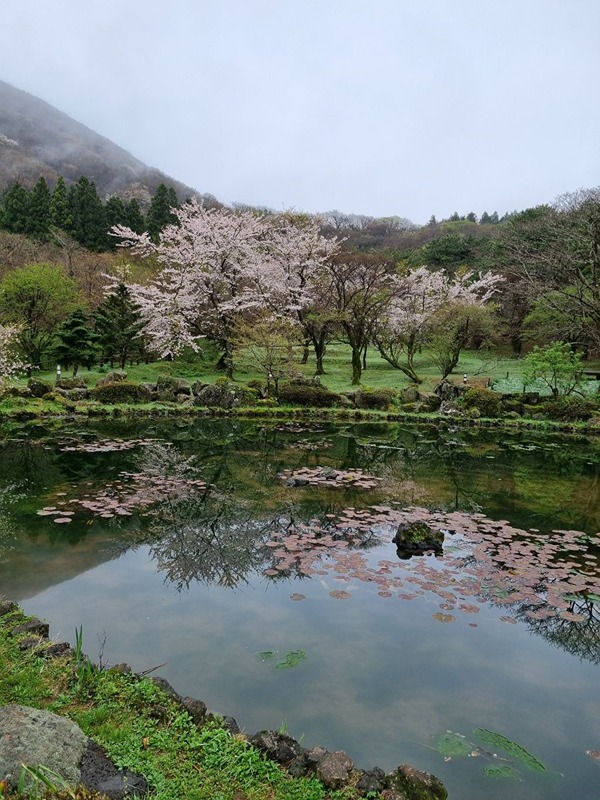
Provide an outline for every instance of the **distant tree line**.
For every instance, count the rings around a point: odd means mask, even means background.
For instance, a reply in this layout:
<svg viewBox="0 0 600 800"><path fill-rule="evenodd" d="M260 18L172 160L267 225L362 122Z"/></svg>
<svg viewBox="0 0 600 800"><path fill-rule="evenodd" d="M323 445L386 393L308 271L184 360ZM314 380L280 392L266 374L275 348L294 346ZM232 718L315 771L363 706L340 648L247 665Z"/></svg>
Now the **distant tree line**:
<svg viewBox="0 0 600 800"><path fill-rule="evenodd" d="M163 228L175 220L170 209L179 207L179 202L174 189L161 182L152 197L145 214L135 198L124 200L115 194L104 201L98 195L95 184L84 175L69 186L61 175L51 191L44 177L40 178L32 189L28 190L17 182L4 193L0 202L0 229L13 233L26 235L42 241L48 241L66 234L86 249L96 252L112 250L117 246L117 240L108 233L114 225L123 225L139 233L148 232L155 240Z"/></svg>

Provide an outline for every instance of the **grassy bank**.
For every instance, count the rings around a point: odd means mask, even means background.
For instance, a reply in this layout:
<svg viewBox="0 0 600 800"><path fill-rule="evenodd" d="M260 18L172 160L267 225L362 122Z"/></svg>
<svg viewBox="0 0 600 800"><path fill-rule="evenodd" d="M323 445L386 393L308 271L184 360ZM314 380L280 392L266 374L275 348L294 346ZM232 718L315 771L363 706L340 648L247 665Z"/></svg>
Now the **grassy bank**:
<svg viewBox="0 0 600 800"><path fill-rule="evenodd" d="M20 637L10 636L10 629L27 618L18 610L0 618L0 705L17 704L47 710L73 719L86 734L103 746L117 766L143 774L151 786L150 800L351 800L357 793L350 787L337 791L327 791L316 778L293 778L247 743L243 735L232 735L216 720L197 727L187 712L149 679L113 670L96 669L80 652L52 659L42 658L38 650L20 650ZM75 794L70 790L49 794L54 797L96 797L85 793ZM0 796L17 799L18 794L3 794L0 787Z"/></svg>

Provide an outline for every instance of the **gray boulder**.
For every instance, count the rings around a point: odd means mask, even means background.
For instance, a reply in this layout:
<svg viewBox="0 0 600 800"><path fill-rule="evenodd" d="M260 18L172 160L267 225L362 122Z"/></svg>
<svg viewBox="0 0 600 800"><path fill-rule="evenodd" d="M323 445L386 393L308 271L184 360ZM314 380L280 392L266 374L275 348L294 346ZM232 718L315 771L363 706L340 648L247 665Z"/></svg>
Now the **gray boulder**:
<svg viewBox="0 0 600 800"><path fill-rule="evenodd" d="M73 721L49 712L23 706L9 705L0 708L0 773L7 781L10 788L17 789L22 772L22 764L37 768L42 767L49 771L48 776L54 783L57 775L66 784L72 786L81 784L92 790L103 793L112 800L122 800L133 795L142 796L148 794L149 788L144 778L129 771L120 771L110 761L100 746L92 742ZM35 779L29 776L28 782L31 787Z"/></svg>

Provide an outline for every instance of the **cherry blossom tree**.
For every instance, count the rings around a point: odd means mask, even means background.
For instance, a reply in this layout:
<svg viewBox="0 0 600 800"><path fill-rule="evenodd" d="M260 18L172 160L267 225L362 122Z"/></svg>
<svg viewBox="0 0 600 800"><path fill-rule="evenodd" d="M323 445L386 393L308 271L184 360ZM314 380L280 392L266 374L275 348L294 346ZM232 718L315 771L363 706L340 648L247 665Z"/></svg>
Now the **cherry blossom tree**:
<svg viewBox="0 0 600 800"><path fill-rule="evenodd" d="M373 334L373 339L382 357L416 383L422 382L415 370L414 358L419 349L429 341L434 333L440 335L442 314L447 328L453 309L462 311L486 306L492 297L503 278L490 272L480 277L470 272L451 278L443 271L433 271L423 266L403 276L394 275L390 301L385 312L380 318Z"/></svg>
<svg viewBox="0 0 600 800"><path fill-rule="evenodd" d="M18 354L18 343L20 332L20 327L13 325L0 325L0 388L2 388L10 378L29 368L28 364L24 363Z"/></svg>
<svg viewBox="0 0 600 800"><path fill-rule="evenodd" d="M175 355L188 345L196 350L199 337L205 336L217 342L222 350L221 366L232 376L235 322L243 313L263 307L301 320L303 311L310 302L310 290L315 275L335 247L320 235L316 221L290 214L274 215L218 208L206 208L194 199L173 211L177 221L163 229L157 243L146 233L140 234L122 226L113 227L113 235L120 237L122 246L132 248L133 253L144 258L153 257L159 265L159 272L145 285L127 284L133 299L137 304L155 348L164 356Z"/></svg>

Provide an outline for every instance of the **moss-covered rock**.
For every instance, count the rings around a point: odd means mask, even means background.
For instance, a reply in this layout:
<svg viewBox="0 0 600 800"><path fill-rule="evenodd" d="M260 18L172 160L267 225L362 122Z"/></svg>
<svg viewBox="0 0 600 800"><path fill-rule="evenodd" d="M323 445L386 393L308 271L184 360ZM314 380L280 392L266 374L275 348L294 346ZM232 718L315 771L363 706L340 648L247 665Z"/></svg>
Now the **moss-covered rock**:
<svg viewBox="0 0 600 800"><path fill-rule="evenodd" d="M121 381L113 383L109 383L97 385L89 391L90 399L103 403L108 404L140 402L141 397L139 385L135 383L126 381Z"/></svg>
<svg viewBox="0 0 600 800"><path fill-rule="evenodd" d="M52 384L48 381L37 378L30 378L27 383L27 387L30 393L33 397L40 398L52 391Z"/></svg>
<svg viewBox="0 0 600 800"><path fill-rule="evenodd" d="M444 784L435 776L429 773L423 772L407 765L401 765L389 776L392 787L401 793L401 797L406 798L406 800L447 800L448 794Z"/></svg>

